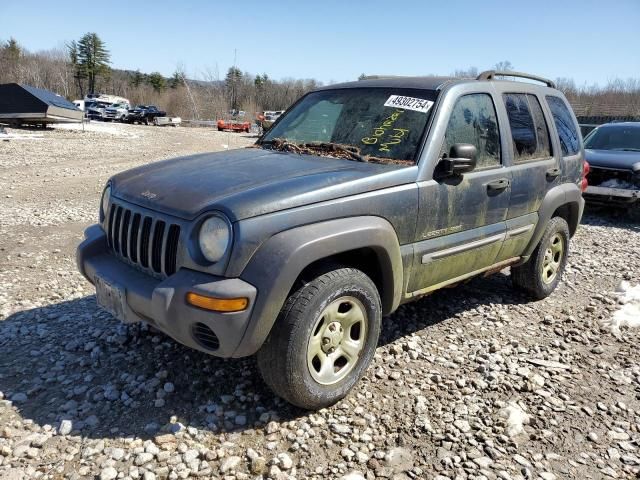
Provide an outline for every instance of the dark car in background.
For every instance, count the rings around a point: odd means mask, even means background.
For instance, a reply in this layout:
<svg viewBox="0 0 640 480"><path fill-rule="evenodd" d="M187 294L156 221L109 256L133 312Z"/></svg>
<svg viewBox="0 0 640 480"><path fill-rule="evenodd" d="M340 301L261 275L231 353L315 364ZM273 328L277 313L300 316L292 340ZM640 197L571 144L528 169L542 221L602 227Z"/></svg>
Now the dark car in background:
<svg viewBox="0 0 640 480"><path fill-rule="evenodd" d="M590 203L622 207L631 209L635 215L640 209L640 122L621 122L605 124L593 130L585 139L585 149L586 159L590 166L590 172L588 176L589 186L584 193L584 198Z"/></svg>
<svg viewBox="0 0 640 480"><path fill-rule="evenodd" d="M105 115L105 109L110 106L110 103L96 100L85 101L85 113L86 117L92 120L103 120Z"/></svg>
<svg viewBox="0 0 640 480"><path fill-rule="evenodd" d="M153 124L156 117L162 117L166 116L166 112L161 110L155 105L138 105L133 108L129 112L125 119L126 122L131 123L136 123Z"/></svg>

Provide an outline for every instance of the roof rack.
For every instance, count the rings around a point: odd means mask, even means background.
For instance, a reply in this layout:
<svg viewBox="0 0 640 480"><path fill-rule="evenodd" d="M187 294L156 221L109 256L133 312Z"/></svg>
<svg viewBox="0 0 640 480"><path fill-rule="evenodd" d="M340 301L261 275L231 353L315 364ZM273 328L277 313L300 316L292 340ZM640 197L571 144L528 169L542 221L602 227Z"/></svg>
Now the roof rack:
<svg viewBox="0 0 640 480"><path fill-rule="evenodd" d="M358 79L359 80L368 80L387 79L406 78L405 76L395 75L381 75L376 74L372 75L365 75Z"/></svg>
<svg viewBox="0 0 640 480"><path fill-rule="evenodd" d="M540 82L545 84L551 88L557 88L554 82L548 79L541 77L521 72L511 71L501 71L489 70L481 73L477 76L476 80L493 80L497 76L503 77L506 76L522 78L528 79Z"/></svg>

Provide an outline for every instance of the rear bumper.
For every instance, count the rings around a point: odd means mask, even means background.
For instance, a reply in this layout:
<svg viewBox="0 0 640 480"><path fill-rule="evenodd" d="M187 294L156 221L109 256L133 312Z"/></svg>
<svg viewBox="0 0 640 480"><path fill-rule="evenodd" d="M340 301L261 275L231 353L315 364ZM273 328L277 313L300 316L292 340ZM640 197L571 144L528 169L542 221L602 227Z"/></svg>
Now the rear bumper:
<svg viewBox="0 0 640 480"><path fill-rule="evenodd" d="M99 225L95 225L85 230L85 240L79 245L76 255L78 269L92 284L96 284L96 277L118 287L124 292L123 321L130 323L142 321L149 323L184 345L219 357L231 357L240 345L250 320L257 293L256 287L238 278L223 278L182 268L164 280L157 279L141 272L110 254L107 246L105 233ZM245 311L230 313L218 313L198 308L186 303L185 297L188 291L219 298L245 297L249 299L249 306ZM201 332L203 324L209 328L219 340L219 348L209 348L206 342L201 342L195 331L196 324Z"/></svg>
<svg viewBox="0 0 640 480"><path fill-rule="evenodd" d="M588 186L587 190L583 194L584 199L589 203L595 204L621 206L630 206L640 202L640 190L593 186Z"/></svg>

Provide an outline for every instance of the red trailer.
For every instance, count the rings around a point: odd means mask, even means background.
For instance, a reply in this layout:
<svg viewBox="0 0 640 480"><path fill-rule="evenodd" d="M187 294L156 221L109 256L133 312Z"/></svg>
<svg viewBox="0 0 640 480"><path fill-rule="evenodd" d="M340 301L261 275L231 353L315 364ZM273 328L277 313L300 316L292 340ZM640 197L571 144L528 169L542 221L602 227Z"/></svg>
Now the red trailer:
<svg viewBox="0 0 640 480"><path fill-rule="evenodd" d="M222 120L218 120L217 125L218 131L230 130L237 132L245 132L249 133L251 127L250 122L243 122L231 120L226 121L221 119Z"/></svg>

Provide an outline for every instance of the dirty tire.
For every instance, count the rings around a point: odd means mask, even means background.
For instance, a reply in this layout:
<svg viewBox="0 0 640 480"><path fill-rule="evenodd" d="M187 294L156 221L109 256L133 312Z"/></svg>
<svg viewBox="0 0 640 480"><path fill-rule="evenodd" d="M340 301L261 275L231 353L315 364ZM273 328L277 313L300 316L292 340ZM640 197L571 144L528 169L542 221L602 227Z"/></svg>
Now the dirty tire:
<svg viewBox="0 0 640 480"><path fill-rule="evenodd" d="M550 295L555 289L561 280L568 258L570 236L568 224L562 217L555 217L550 220L544 233L538 245L529 259L525 264L516 267L512 267L511 272L512 281L514 286L528 293L536 299L543 299ZM551 241L557 235L562 239L563 245L562 256L554 279L548 283L543 280L543 264L545 260L545 253Z"/></svg>
<svg viewBox="0 0 640 480"><path fill-rule="evenodd" d="M339 268L325 273L302 285L289 296L276 321L269 336L257 355L258 366L265 383L278 395L292 404L305 409L317 409L329 406L342 399L361 378L374 356L380 331L381 317L381 306L379 294L376 287L370 278L359 270L351 268ZM321 320L321 314L332 304L342 297L355 299L364 310L366 326L363 336L363 346L352 366L344 378L330 385L324 385L315 380L312 376L308 362L308 350L313 331Z"/></svg>

